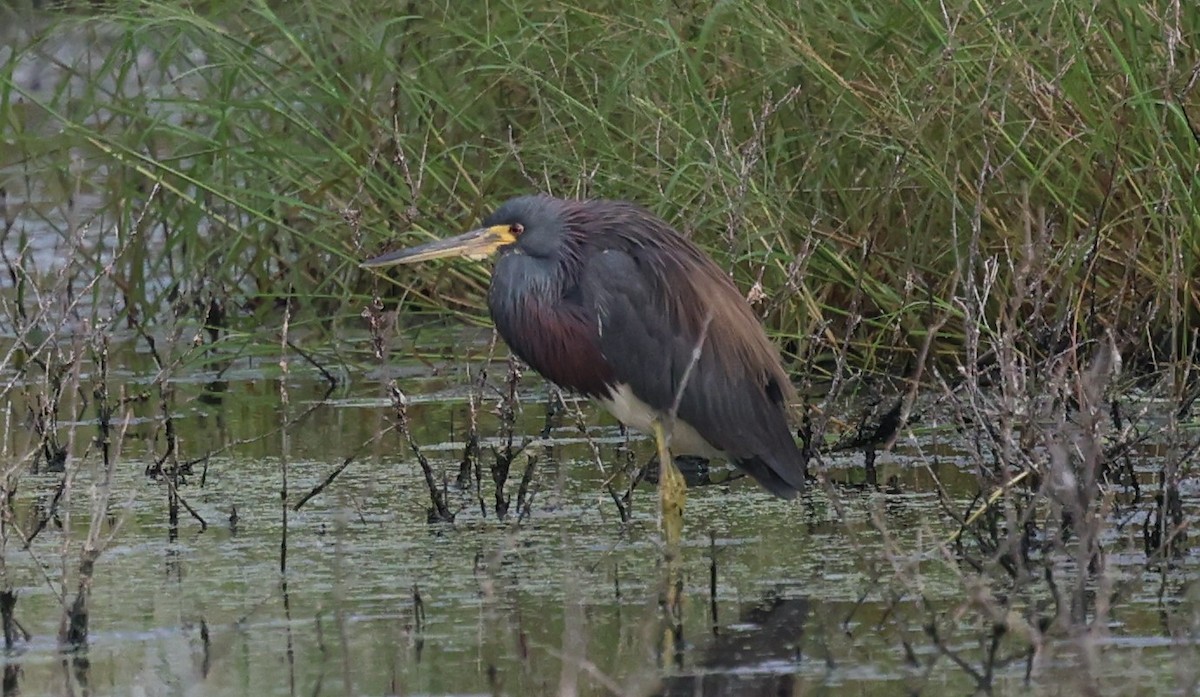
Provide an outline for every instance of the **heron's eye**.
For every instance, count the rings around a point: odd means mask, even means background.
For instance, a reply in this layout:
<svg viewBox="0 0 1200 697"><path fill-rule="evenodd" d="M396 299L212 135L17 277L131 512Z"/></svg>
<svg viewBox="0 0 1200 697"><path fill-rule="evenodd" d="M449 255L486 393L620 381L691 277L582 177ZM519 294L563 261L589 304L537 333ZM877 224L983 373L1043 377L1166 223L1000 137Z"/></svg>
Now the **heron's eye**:
<svg viewBox="0 0 1200 697"><path fill-rule="evenodd" d="M509 226L509 230L511 234L515 237L519 237L524 231L524 226L519 223L514 223Z"/></svg>

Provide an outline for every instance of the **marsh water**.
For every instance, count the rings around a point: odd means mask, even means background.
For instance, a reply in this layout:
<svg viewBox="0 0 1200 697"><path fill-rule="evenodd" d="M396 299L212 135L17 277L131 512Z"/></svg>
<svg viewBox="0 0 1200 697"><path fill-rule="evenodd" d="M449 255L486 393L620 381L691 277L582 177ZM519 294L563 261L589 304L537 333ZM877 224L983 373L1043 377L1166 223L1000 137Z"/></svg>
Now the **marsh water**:
<svg viewBox="0 0 1200 697"><path fill-rule="evenodd" d="M342 372L334 389L293 353L286 378L276 356L231 361L215 394L210 373L176 380L173 414L182 454L192 469L177 485L185 505L176 527L169 522L167 479L144 474L163 431L153 418L127 420L91 592L87 650L63 655L57 643L63 571L73 580L95 492L96 466L76 470L67 502L53 503L63 472L20 473L12 520L26 532L51 510L50 523L26 548L10 529L4 556L5 577L16 594L15 616L29 639L7 655L5 694L424 695L495 694L972 694L988 631L951 612L968 604L975 584L942 545L954 530L937 493L965 506L977 489L954 438L940 431L905 439L868 471L860 453L826 457L821 467L829 483L792 502L774 499L746 480L698 487L689 491L683 558L684 615L678 655L663 652L660 549L652 484L642 484L633 494L630 520L623 522L604 484L621 462L647 460L653 449L586 404L557 405L546 385L531 374L519 379L516 439L548 433L528 485L533 497L523 512L498 521L491 504L489 448L504 431L498 411L508 363L467 359L488 354L488 330L442 329L421 332L424 359ZM1198 553L1192 547L1169 573L1147 566L1137 526L1128 523L1107 538L1109 575L1124 588L1101 639L1082 645L1071 637L1054 638L1030 660L1014 641L1011 660L994 662L992 685L999 694L1076 694L1079 652L1094 652L1107 695L1180 692L1195 673ZM430 494L416 459L398 431L383 433L395 419L389 383L405 392L413 438L443 484L455 522L429 522ZM473 410L482 444L483 498L455 483ZM134 390L153 374L145 355L130 351L110 377ZM9 416L7 443L21 442L19 404ZM95 423L83 418L76 438L89 438ZM506 488L514 493L523 473L516 464ZM1185 506L1194 521L1198 502L1194 488ZM336 473L326 486L295 510L297 502ZM937 642L925 625L937 616Z"/></svg>

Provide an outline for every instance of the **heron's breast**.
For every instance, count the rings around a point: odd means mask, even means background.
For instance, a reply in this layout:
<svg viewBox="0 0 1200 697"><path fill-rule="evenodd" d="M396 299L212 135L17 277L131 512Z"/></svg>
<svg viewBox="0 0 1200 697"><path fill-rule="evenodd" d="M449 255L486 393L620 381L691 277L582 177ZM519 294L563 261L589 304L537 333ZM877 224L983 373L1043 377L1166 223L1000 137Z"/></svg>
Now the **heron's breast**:
<svg viewBox="0 0 1200 697"><path fill-rule="evenodd" d="M619 421L628 427L649 435L653 434L653 425L655 420L664 415L638 398L627 384L617 384L610 388L609 397L596 400ZM693 455L708 458L723 458L723 453L708 442L689 424L676 418L672 427L670 449L674 455Z"/></svg>
<svg viewBox="0 0 1200 697"><path fill-rule="evenodd" d="M518 356L546 378L561 387L592 397L605 394L613 380L611 367L604 359L597 344L595 323L578 304L560 301L556 292L546 292L540 284L519 288L496 275L489 298L489 305L494 323L507 344ZM511 263L505 277L512 275Z"/></svg>

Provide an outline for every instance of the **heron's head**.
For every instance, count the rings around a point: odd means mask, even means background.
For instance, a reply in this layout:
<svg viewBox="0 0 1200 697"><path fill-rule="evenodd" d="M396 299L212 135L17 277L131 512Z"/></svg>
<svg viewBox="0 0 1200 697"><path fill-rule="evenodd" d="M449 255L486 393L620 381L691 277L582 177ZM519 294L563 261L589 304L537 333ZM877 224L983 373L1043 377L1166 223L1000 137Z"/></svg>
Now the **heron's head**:
<svg viewBox="0 0 1200 697"><path fill-rule="evenodd" d="M362 266L370 268L418 262L447 257L460 257L478 261L499 254L518 253L541 259L555 259L564 251L570 240L568 221L569 202L543 195L534 195L511 198L485 219L481 227L460 235L384 254L363 262Z"/></svg>

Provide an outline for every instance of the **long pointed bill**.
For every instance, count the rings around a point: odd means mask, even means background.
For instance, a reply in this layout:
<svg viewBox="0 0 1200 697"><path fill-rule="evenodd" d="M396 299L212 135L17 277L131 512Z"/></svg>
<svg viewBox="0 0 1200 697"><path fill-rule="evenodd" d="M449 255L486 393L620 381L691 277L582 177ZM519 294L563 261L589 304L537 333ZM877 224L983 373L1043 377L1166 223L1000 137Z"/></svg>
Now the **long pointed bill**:
<svg viewBox="0 0 1200 697"><path fill-rule="evenodd" d="M390 252L363 262L359 265L366 268L375 268L401 264L415 263L435 259L450 257L461 257L476 261L489 257L502 247L514 243L517 239L508 225L499 225L486 228L481 228L456 236L405 249Z"/></svg>

